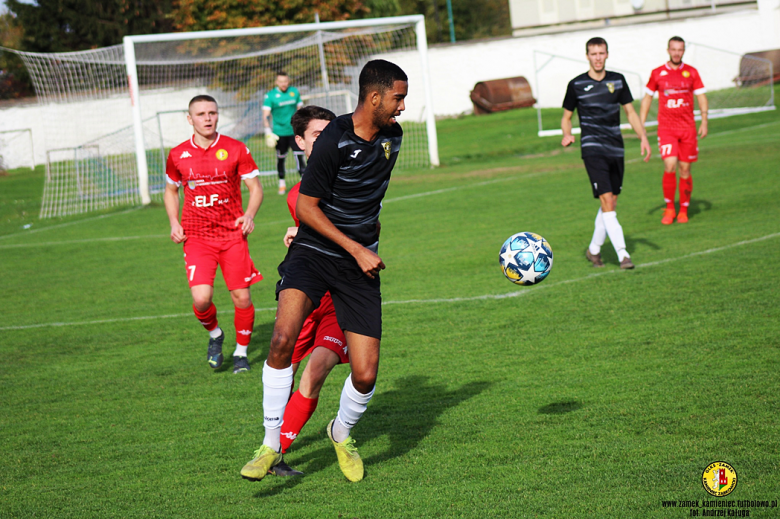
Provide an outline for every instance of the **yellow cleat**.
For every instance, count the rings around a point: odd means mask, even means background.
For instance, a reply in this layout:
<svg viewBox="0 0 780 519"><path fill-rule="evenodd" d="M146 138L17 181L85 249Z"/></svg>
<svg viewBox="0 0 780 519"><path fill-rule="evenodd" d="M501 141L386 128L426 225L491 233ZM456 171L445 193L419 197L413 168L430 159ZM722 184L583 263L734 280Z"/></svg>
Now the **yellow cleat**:
<svg viewBox="0 0 780 519"><path fill-rule="evenodd" d="M364 476L364 469L362 460L358 454L354 439L350 436L340 443L335 441L332 436L332 428L335 420L332 420L327 427L327 433L332 442L336 452L340 468L342 472L349 481L356 482L362 480Z"/></svg>
<svg viewBox="0 0 780 519"><path fill-rule="evenodd" d="M272 467L282 462L282 454L275 451L266 445L262 445L259 449L254 452L254 458L243 467L240 473L243 478L254 481L259 481L267 474Z"/></svg>

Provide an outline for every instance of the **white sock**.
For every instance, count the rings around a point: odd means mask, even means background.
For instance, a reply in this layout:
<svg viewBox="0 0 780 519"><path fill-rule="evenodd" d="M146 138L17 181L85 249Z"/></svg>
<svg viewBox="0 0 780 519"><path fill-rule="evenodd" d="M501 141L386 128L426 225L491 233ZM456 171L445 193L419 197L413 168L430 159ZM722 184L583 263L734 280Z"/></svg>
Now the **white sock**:
<svg viewBox="0 0 780 519"><path fill-rule="evenodd" d="M353 386L350 373L346 380L341 394L340 405L337 417L332 428L332 433L333 439L337 442L342 442L349 436L351 428L355 426L365 411L369 402L373 396L375 388L368 394L361 394Z"/></svg>
<svg viewBox="0 0 780 519"><path fill-rule="evenodd" d="M222 329L218 326L217 327L210 331L209 330L209 334L212 339L216 339L217 338L223 333Z"/></svg>
<svg viewBox="0 0 780 519"><path fill-rule="evenodd" d="M293 373L292 366L279 370L270 367L264 362L262 379L263 385L263 404L265 435L263 443L278 452L280 451L280 435L284 412L293 382Z"/></svg>
<svg viewBox="0 0 780 519"><path fill-rule="evenodd" d="M604 243L606 239L606 230L602 216L602 209L599 208L595 221L595 225L592 240L589 246L589 250L591 254L596 255L600 254L601 247Z"/></svg>
<svg viewBox="0 0 780 519"><path fill-rule="evenodd" d="M603 212L602 217L607 233L614 248L618 256L619 262L630 256L627 252L622 228L617 218L615 210L608 212Z"/></svg>
<svg viewBox="0 0 780 519"><path fill-rule="evenodd" d="M234 357L247 357L248 355L247 356L248 344L247 346L243 346L239 344L236 344L236 348L233 354Z"/></svg>
<svg viewBox="0 0 780 519"><path fill-rule="evenodd" d="M282 188L286 188L286 184L284 179L280 179L279 182L279 187Z"/></svg>

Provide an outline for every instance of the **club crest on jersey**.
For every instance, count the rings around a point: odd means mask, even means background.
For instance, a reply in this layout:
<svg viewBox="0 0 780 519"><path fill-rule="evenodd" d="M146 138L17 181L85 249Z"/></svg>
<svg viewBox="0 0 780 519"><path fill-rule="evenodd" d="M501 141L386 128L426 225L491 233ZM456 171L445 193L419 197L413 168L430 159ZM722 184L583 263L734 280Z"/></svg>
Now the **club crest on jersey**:
<svg viewBox="0 0 780 519"><path fill-rule="evenodd" d="M216 158L221 161L227 160L228 156L228 152L224 149L218 149L216 153Z"/></svg>
<svg viewBox="0 0 780 519"><path fill-rule="evenodd" d="M682 72L682 76L686 78L688 78L690 76L690 72L686 70Z"/></svg>
<svg viewBox="0 0 780 519"><path fill-rule="evenodd" d="M390 160L389 159L389 158L391 151L391 141L386 141L382 143L382 146L384 150L386 159Z"/></svg>
<svg viewBox="0 0 780 519"><path fill-rule="evenodd" d="M197 185L197 181L195 180L188 180L187 184L190 189L193 190L195 189Z"/></svg>
<svg viewBox="0 0 780 519"><path fill-rule="evenodd" d="M609 89L610 94L614 93L615 89L615 86L613 82L607 82L606 84L608 91Z"/></svg>

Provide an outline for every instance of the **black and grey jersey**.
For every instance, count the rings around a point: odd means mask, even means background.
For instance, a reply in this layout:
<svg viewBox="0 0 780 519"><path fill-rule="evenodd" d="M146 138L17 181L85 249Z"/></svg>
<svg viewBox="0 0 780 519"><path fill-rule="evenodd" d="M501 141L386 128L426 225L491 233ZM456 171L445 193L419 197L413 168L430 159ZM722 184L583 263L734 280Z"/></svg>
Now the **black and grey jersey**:
<svg viewBox="0 0 780 519"><path fill-rule="evenodd" d="M377 225L382 202L401 146L403 131L398 123L381 130L371 143L355 135L352 114L345 114L333 120L318 137L302 179L299 193L320 199L319 207L334 226L350 238L376 252L378 245ZM334 256L351 257L345 250L302 222L294 243Z"/></svg>
<svg viewBox="0 0 780 519"><path fill-rule="evenodd" d="M623 141L620 129L620 110L623 105L633 102L633 98L623 74L607 71L605 77L600 81L594 80L586 73L576 77L569 82L562 108L573 112L577 108L581 131L581 152L583 157L597 155L609 157L624 157Z"/></svg>

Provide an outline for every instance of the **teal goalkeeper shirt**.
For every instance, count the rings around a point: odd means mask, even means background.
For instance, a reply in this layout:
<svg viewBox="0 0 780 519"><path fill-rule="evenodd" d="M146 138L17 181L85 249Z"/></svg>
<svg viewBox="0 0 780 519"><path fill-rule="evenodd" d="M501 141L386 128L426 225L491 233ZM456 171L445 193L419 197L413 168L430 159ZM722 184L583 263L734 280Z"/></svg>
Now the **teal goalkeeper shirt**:
<svg viewBox="0 0 780 519"><path fill-rule="evenodd" d="M289 86L286 92L281 92L276 86L265 95L263 106L271 109L272 125L272 129L273 133L279 136L292 136L294 133L291 124L291 119L301 101L300 95L298 91L295 87Z"/></svg>

